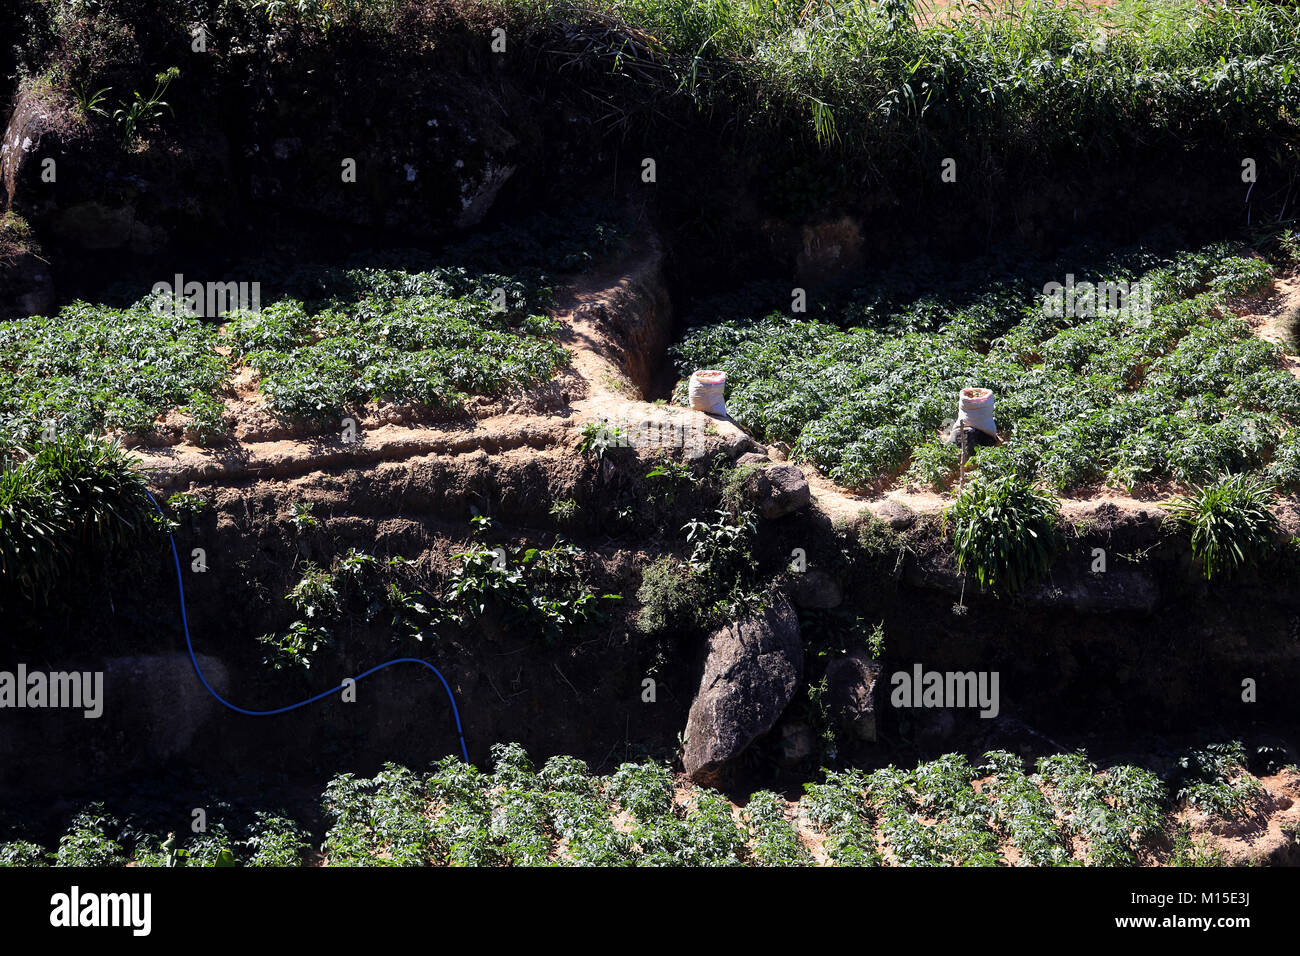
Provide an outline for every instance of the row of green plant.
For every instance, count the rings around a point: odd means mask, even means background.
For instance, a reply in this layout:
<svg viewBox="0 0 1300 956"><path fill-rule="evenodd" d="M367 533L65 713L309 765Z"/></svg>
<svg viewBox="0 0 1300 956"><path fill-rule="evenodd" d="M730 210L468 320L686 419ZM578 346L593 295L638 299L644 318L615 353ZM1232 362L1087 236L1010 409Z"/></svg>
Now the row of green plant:
<svg viewBox="0 0 1300 956"><path fill-rule="evenodd" d="M266 406L289 419L338 419L346 411L376 400L439 407L457 405L467 394L492 395L545 382L567 359L555 338L559 324L542 314L553 303L553 271L584 267L616 250L627 234L620 221L577 211L567 216L533 215L434 253L402 249L360 253L340 265L248 262L227 275L259 281L265 307L256 312L228 312L222 326L196 317L186 300L155 293L133 300L126 288L107 290L106 299L130 302L119 306L75 302L50 315L0 322L0 448L61 434L112 431L147 437L170 411L184 415L193 440L210 444L229 434L222 407L233 372L243 365L255 371Z"/></svg>
<svg viewBox="0 0 1300 956"><path fill-rule="evenodd" d="M282 301L253 315L236 315L228 328L234 357L257 373L259 389L271 409L291 419L337 420L344 410L379 401L435 407L456 406L466 394L492 395L545 382L566 360L566 351L553 340L559 326L554 320L534 315L514 324L508 313L475 299L419 296L387 300L369 296L344 310L326 310L310 316L297 301Z"/></svg>
<svg viewBox="0 0 1300 956"><path fill-rule="evenodd" d="M332 778L321 797L327 825L317 861L306 831L282 813L255 812L241 825L217 813L202 834L160 836L146 824L119 821L98 804L77 814L53 851L12 835L0 847L0 865L143 866L297 866L316 861L328 866L807 866L822 862L840 866L1127 866L1154 863L1221 865L1222 855L1193 841L1174 819L1174 811L1189 807L1226 820L1253 813L1263 788L1245 769L1246 751L1238 742L1187 751L1176 760L1169 784L1147 769L1123 764L1101 769L1080 752L1040 758L1032 769L1006 751L990 752L976 765L960 754L949 754L906 771L892 766L875 771L829 772L794 804L770 791L759 791L738 808L714 790L691 785L657 763L624 763L608 776L594 775L581 759L556 755L537 768L518 744L493 746L491 774L448 756L423 774L391 763L371 779L344 773Z"/></svg>
<svg viewBox="0 0 1300 956"><path fill-rule="evenodd" d="M955 418L958 390L975 384L995 390L1002 445L978 449L973 466L986 476L1016 474L1063 491L1102 481L1130 488L1141 482L1203 483L1237 472L1262 473L1281 488L1300 489L1300 383L1282 366L1280 349L1260 340L1227 308L1229 298L1261 292L1271 281L1267 262L1214 245L1137 271L1108 273L1095 281L1149 282L1151 309L1132 301L1101 302L1090 314L1053 315L1038 284L998 285L964 301L919 298L901 307L861 297L825 308L829 322L774 312L697 327L673 348L682 374L703 366L727 371L729 414L763 441L788 443L794 459L815 465L839 483L856 488L894 479L945 490L957 476L958 450L944 440L941 429Z"/></svg>
<svg viewBox="0 0 1300 956"><path fill-rule="evenodd" d="M135 820L118 818L97 802L77 812L55 848L49 851L29 839L12 839L0 845L0 866L16 867L53 866L88 867L115 867L129 864L152 867L226 867L240 865L256 867L295 867L308 863L312 851L306 829L281 812L256 811L250 821L239 827L227 823L219 814L205 821L204 831L181 837L175 830L161 834Z"/></svg>
<svg viewBox="0 0 1300 956"><path fill-rule="evenodd" d="M145 301L124 309L77 302L63 307L57 314L0 322L0 448L68 434L84 434L109 429L140 435L154 432L156 419L174 408L189 416L204 436L223 431L219 392L230 371L227 359L217 351L220 340L216 326L184 317L156 315Z"/></svg>
<svg viewBox="0 0 1300 956"><path fill-rule="evenodd" d="M155 432L158 420L174 409L188 416L194 439L206 443L226 436L222 397L234 369L242 364L254 370L267 407L289 419L336 420L346 411L377 400L437 407L455 405L467 394L493 395L546 381L565 360L564 349L554 341L557 323L542 316L522 317L480 299L416 293L388 298L375 294L310 315L297 300L281 300L255 313L232 313L224 330L197 318L159 313L153 295L123 310L77 302L49 317L39 316L0 323L0 443L19 444L45 433L117 430L139 437ZM369 277L376 286L393 282L390 273L379 272ZM400 288L422 288L425 282L391 283Z"/></svg>

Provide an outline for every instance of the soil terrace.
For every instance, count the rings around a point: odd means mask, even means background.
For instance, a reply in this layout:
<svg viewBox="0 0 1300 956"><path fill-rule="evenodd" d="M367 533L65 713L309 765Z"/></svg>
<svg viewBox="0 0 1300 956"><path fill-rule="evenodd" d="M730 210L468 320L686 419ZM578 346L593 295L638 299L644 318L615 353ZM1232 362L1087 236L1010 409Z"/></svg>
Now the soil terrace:
<svg viewBox="0 0 1300 956"><path fill-rule="evenodd" d="M434 420L417 409L390 406L370 407L357 414L356 441L345 441L341 433L306 435L265 423L270 418L258 405L252 381L237 377L235 394L227 399L227 418L263 424L236 426L234 440L218 448L205 448L182 441L176 445L140 447L137 451L154 487L176 489L196 484L291 478L318 471L432 457L519 452L556 457L575 454L583 424L600 420L618 425L637 449L701 457L723 450L734 456L764 448L732 421L685 408L644 400L673 327L667 305L660 248L653 242L610 266L573 281L556 313L562 324L561 340L570 353L570 365L543 389L495 400L474 399L459 418ZM846 490L804 464L814 508L830 521L853 524L866 510L885 519L899 504L918 514L939 514L952 497L894 485L864 495ZM1061 500L1065 517L1084 521L1103 507L1145 518L1159 512L1159 502L1174 490L1164 486L1136 489L1131 494L1098 485ZM1286 333L1300 315L1300 271L1277 279L1272 292L1243 317L1261 338L1292 348ZM1285 360L1293 374L1300 376L1300 357L1287 353ZM766 449L775 461L784 458L779 449Z"/></svg>

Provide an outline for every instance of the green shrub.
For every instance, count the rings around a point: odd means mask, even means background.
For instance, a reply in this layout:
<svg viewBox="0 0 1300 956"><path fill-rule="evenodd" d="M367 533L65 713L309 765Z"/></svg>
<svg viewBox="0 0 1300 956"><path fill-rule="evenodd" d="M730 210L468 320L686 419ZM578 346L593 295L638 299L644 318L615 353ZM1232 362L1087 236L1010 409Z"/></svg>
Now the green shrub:
<svg viewBox="0 0 1300 956"><path fill-rule="evenodd" d="M573 499L557 499L552 504L549 510L549 514L559 525L567 527L573 524L578 513L578 503Z"/></svg>
<svg viewBox="0 0 1300 956"><path fill-rule="evenodd" d="M620 427L603 422L587 422L582 426L578 448L581 454L593 461L603 461L611 449L629 447L628 440Z"/></svg>
<svg viewBox="0 0 1300 956"><path fill-rule="evenodd" d="M991 821L1020 852L1019 866L1061 866L1071 864L1070 854L1062 839L1061 826L1045 796L1024 771L1021 758L1006 751L985 753L985 770L993 774L993 778L983 790L989 795L992 811Z"/></svg>
<svg viewBox="0 0 1300 956"><path fill-rule="evenodd" d="M1133 866L1140 848L1161 829L1166 792L1162 782L1149 771L1131 766L1116 766L1102 773L1081 752L1041 758L1038 762L1038 772L1033 779L1046 789L1047 797L1067 832L1087 839L1087 863L1102 866Z"/></svg>
<svg viewBox="0 0 1300 956"><path fill-rule="evenodd" d="M522 620L538 627L546 638L555 637L599 616L599 602L621 600L620 594L595 594L589 589L581 568L582 550L557 535L550 548L494 549L479 541L473 542L467 550L451 556L459 564L452 569L449 586L443 598L448 619L463 624L482 615L493 606L510 618Z"/></svg>
<svg viewBox="0 0 1300 956"><path fill-rule="evenodd" d="M1238 818L1248 814L1265 794L1264 786L1246 770L1247 756L1244 746L1238 740L1227 743L1212 743L1200 748L1190 748L1182 753L1177 760L1175 779L1178 786L1177 799L1186 805L1195 807L1215 817L1226 819Z"/></svg>
<svg viewBox="0 0 1300 956"><path fill-rule="evenodd" d="M36 844L26 841L20 840L0 843L0 867L36 867L48 865L48 857L43 848Z"/></svg>
<svg viewBox="0 0 1300 956"><path fill-rule="evenodd" d="M102 804L93 804L80 811L72 820L68 830L60 839L56 855L57 866L95 867L120 866L125 862L122 848L108 833L118 827L118 821L106 813Z"/></svg>
<svg viewBox="0 0 1300 956"><path fill-rule="evenodd" d="M692 545L690 562L691 569L717 583L729 582L743 576L753 568L751 543L757 531L757 517L751 510L734 515L725 510L718 510L713 521L693 519L684 526L688 543Z"/></svg>
<svg viewBox="0 0 1300 956"><path fill-rule="evenodd" d="M799 812L827 836L824 846L830 860L840 866L879 866L882 862L875 835L875 810L867 797L868 781L861 771L853 770L845 773L827 772L825 783L804 785L805 794Z"/></svg>
<svg viewBox="0 0 1300 956"><path fill-rule="evenodd" d="M692 627L696 622L705 590L699 577L674 557L665 555L655 559L644 571L637 593L639 608L637 619L638 630L651 635L679 633Z"/></svg>
<svg viewBox="0 0 1300 956"><path fill-rule="evenodd" d="M744 818L749 827L753 842L752 855L755 862L763 866L805 866L813 863L811 855L802 842L786 814L786 804L778 795L770 791L761 791L752 795L744 810Z"/></svg>
<svg viewBox="0 0 1300 956"><path fill-rule="evenodd" d="M247 862L250 867L294 867L303 865L306 853L310 850L306 832L299 824L280 814L257 811L251 834L245 843L252 853Z"/></svg>
<svg viewBox="0 0 1300 956"><path fill-rule="evenodd" d="M959 570L963 573L973 573L980 586L1015 591L1030 583L1049 568L1056 552L1059 514L1055 498L1036 491L1014 474L997 479L972 481L944 514L944 522L951 525Z"/></svg>
<svg viewBox="0 0 1300 956"><path fill-rule="evenodd" d="M1274 540L1276 522L1269 508L1271 501L1271 488L1259 478L1237 473L1205 487L1196 488L1191 494L1174 499L1165 506L1173 519L1190 528L1193 554L1200 563L1206 579L1232 574L1244 565L1253 563L1269 552Z"/></svg>

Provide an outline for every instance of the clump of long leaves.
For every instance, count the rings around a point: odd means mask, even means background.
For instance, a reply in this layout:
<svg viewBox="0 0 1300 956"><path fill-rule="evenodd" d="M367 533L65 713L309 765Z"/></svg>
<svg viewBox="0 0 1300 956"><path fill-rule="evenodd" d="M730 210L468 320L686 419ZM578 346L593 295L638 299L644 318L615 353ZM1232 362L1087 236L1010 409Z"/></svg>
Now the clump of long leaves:
<svg viewBox="0 0 1300 956"><path fill-rule="evenodd" d="M1209 485L1195 488L1190 495L1175 497L1165 508L1175 520L1190 527L1193 554L1200 563L1206 579L1233 573L1245 564L1252 563L1267 553L1275 532L1275 521L1269 509L1272 489L1265 481L1255 476L1235 474Z"/></svg>
<svg viewBox="0 0 1300 956"><path fill-rule="evenodd" d="M15 593L28 600L47 600L79 557L120 547L144 526L149 514L143 479L120 444L87 437L72 437L38 445L29 453L22 453L0 470L0 597Z"/></svg>
<svg viewBox="0 0 1300 956"><path fill-rule="evenodd" d="M984 479L971 482L945 513L943 522L952 524L959 571L973 574L981 587L1014 591L1029 583L1049 568L1056 551L1059 512L1054 498L1033 488L1017 475L1012 474L991 480Z"/></svg>

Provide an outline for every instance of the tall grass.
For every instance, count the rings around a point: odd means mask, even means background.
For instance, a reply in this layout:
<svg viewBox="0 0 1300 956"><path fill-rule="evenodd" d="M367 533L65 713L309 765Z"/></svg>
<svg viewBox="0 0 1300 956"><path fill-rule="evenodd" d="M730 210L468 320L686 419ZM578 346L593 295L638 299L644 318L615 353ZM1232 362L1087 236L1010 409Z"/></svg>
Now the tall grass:
<svg viewBox="0 0 1300 956"><path fill-rule="evenodd" d="M794 127L812 142L853 146L886 140L918 150L945 128L1008 136L1023 147L1116 147L1139 134L1248 137L1284 128L1294 135L1300 96L1300 10L1279 5L1128 2L1114 11L1038 0L1012 4L966 3L940 10L905 0L828 2L737 0L507 0L506 4L535 23L574 22L601 16L623 23L669 64L678 88L704 108L717 108L721 96L743 109L736 119L743 125Z"/></svg>
<svg viewBox="0 0 1300 956"><path fill-rule="evenodd" d="M292 50L323 38L344 55L360 39L399 55L468 42L456 24L488 43L489 28L506 27L511 43L503 65L558 80L614 129L654 137L663 129L680 130L691 108L743 138L742 147L801 156L802 149L844 150L882 177L894 166L955 154L975 159L980 142L1029 166L1060 155L1099 155L1131 149L1255 146L1283 169L1296 154L1300 108L1300 8L1261 2L1198 3L1193 0L1125 0L1115 9L1089 7L1082 2L957 0L954 5L930 6L930 0L334 0L226 0L213 30L236 50L218 69L241 77L267 49ZM163 50L187 42L192 22L211 19L207 0L174 0L145 10L141 0L99 0L97 15L161 40ZM54 72L92 83L110 64ZM32 49L61 48L52 38L29 37ZM70 34L60 38L63 49L77 44Z"/></svg>
<svg viewBox="0 0 1300 956"><path fill-rule="evenodd" d="M1049 569L1056 551L1059 514L1055 499L1035 490L1014 474L992 480L978 479L970 483L944 514L944 523L952 527L959 572L973 574L981 588L998 588L1008 591L1020 590Z"/></svg>

